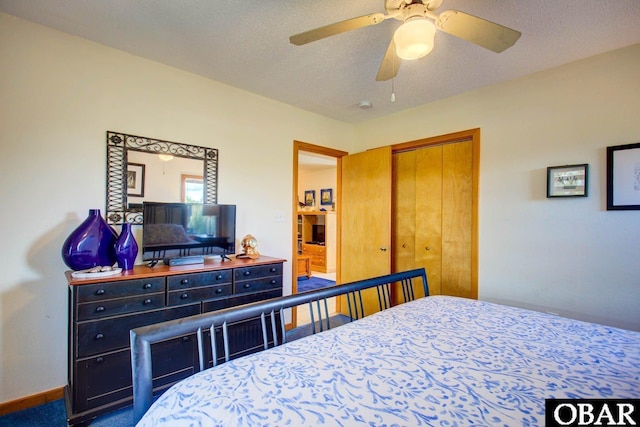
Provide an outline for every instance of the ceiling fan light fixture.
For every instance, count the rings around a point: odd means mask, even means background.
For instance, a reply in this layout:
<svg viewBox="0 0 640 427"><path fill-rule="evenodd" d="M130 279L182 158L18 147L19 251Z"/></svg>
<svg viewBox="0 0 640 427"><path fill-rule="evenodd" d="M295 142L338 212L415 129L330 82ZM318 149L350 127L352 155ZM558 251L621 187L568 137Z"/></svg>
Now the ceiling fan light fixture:
<svg viewBox="0 0 640 427"><path fill-rule="evenodd" d="M158 156L161 161L166 162L171 161L174 157L173 155L167 154L159 154Z"/></svg>
<svg viewBox="0 0 640 427"><path fill-rule="evenodd" d="M434 24L430 21L423 17L418 17L404 22L396 31L393 37L397 56L404 60L413 60L421 58L430 53L434 46L434 42L436 29Z"/></svg>

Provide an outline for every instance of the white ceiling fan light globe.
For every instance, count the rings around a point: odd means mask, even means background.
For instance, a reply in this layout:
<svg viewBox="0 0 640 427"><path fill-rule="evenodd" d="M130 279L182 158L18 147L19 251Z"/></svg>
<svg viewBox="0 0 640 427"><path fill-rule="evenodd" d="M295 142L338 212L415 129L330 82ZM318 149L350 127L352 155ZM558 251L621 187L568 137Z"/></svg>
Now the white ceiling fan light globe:
<svg viewBox="0 0 640 427"><path fill-rule="evenodd" d="M416 18L404 22L395 32L393 38L397 56L404 60L414 60L425 56L431 52L434 46L434 42L436 29L434 24L430 21L424 18Z"/></svg>

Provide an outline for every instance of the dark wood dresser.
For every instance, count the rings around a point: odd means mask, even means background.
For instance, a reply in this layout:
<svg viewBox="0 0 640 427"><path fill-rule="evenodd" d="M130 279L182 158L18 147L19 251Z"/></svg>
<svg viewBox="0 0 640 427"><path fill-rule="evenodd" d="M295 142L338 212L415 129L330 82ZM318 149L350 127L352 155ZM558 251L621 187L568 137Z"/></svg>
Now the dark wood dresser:
<svg viewBox="0 0 640 427"><path fill-rule="evenodd" d="M69 286L68 382L64 391L69 425L85 425L99 415L132 404L132 383L129 332L133 328L248 303L282 296L283 272L284 259L262 256L257 259L234 259L230 261L207 261L203 264L180 266L135 266L134 270L114 276L86 279L73 278L70 271L66 273ZM158 344L153 349L154 392L159 393L177 381L197 372L197 342L195 336L186 336ZM230 343L233 358L250 353L262 346L262 333L257 320L230 327Z"/></svg>

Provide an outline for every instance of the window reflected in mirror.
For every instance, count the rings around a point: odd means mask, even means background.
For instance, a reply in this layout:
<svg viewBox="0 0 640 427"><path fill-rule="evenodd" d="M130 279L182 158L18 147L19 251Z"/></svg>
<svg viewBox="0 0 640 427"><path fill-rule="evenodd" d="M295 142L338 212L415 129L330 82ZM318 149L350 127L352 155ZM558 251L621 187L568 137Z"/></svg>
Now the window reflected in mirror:
<svg viewBox="0 0 640 427"><path fill-rule="evenodd" d="M204 203L204 183L203 176L182 174L181 177L182 184L181 187L181 202L186 203Z"/></svg>

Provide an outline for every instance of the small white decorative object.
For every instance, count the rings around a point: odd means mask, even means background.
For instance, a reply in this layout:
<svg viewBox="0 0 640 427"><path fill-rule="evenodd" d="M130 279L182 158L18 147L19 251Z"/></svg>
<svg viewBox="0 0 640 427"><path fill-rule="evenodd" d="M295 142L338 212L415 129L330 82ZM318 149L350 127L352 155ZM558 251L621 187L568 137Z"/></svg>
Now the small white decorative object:
<svg viewBox="0 0 640 427"><path fill-rule="evenodd" d="M116 275L120 274L122 272L122 268L117 267L105 266L99 266L89 269L75 271L71 274L73 278L91 278L104 277Z"/></svg>

